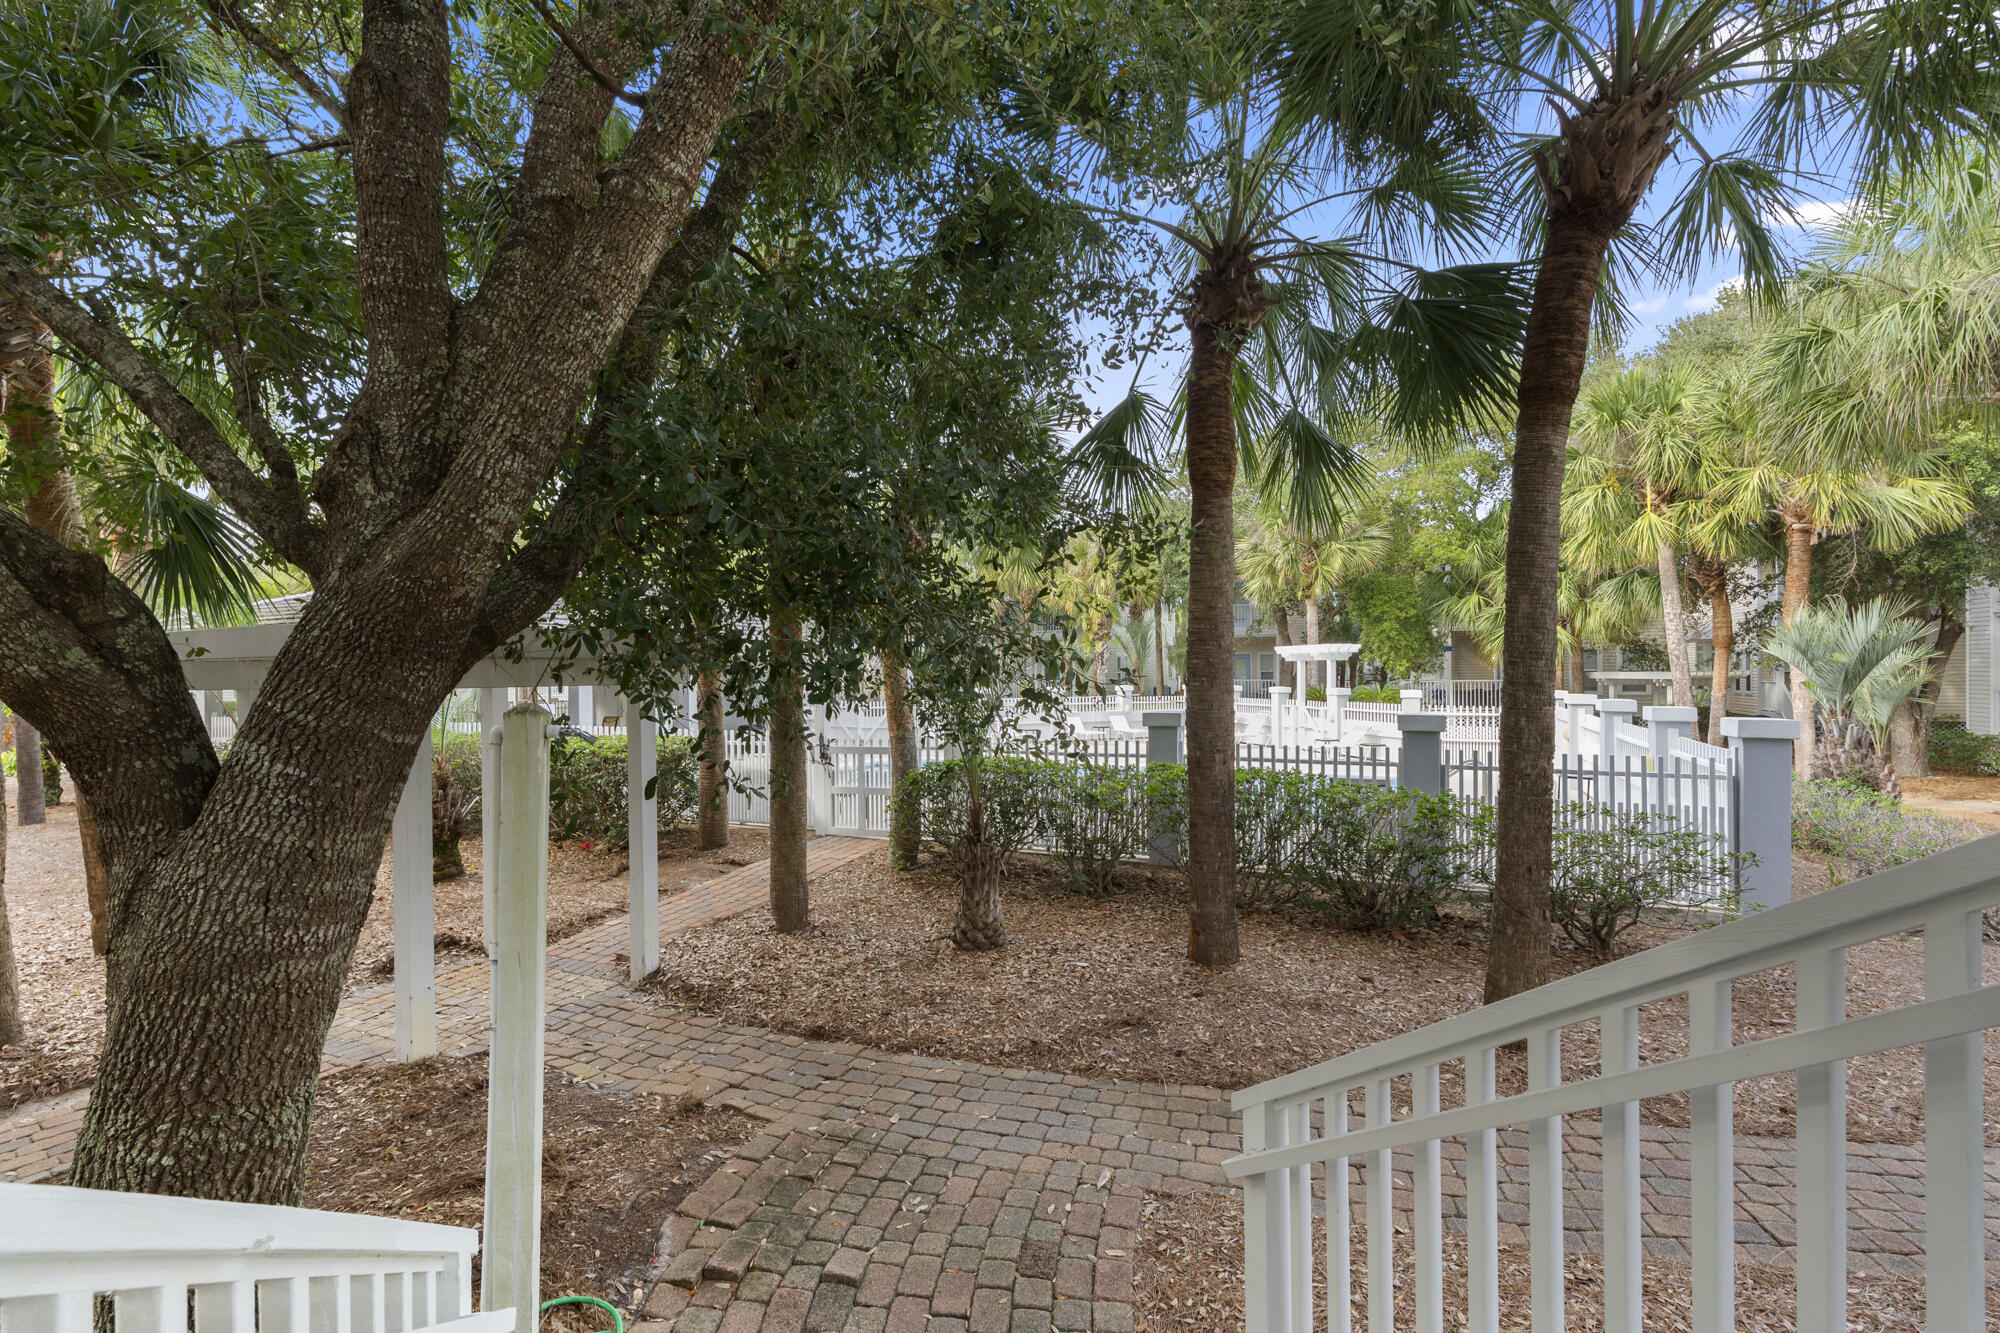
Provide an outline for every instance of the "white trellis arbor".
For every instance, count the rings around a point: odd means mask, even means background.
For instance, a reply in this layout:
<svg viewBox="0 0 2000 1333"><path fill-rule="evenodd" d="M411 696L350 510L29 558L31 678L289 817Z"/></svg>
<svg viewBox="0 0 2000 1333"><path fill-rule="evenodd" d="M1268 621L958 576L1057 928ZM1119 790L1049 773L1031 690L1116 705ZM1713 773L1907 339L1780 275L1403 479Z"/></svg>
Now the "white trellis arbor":
<svg viewBox="0 0 2000 1333"><path fill-rule="evenodd" d="M394 815L392 841L396 1047L399 1060L421 1059L437 1052L433 945L435 921L431 847L431 738L426 732ZM482 745L482 829L485 949L495 957L496 887L501 878L501 844L497 824L503 782L499 738L510 690L552 687L559 652L531 632L518 646L518 658L497 652L479 661L458 684L479 692ZM630 976L636 982L656 971L659 963L657 805L644 794L656 771L658 725L652 718L629 721L634 710L628 709ZM225 690L237 694L239 719L247 717L273 661L292 631L293 623L260 623L252 626L170 630L190 690L207 697ZM595 676L592 661L564 661L563 682L616 690Z"/></svg>

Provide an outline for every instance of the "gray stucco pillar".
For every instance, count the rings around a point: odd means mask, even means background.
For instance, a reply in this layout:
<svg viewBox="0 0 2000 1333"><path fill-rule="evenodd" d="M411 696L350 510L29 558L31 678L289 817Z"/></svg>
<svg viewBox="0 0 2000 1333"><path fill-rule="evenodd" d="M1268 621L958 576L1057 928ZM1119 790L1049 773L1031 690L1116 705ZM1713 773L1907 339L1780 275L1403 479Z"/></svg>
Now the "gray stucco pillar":
<svg viewBox="0 0 2000 1333"><path fill-rule="evenodd" d="M1791 719L1730 717L1723 719L1722 729L1734 761L1732 826L1738 851L1755 856L1755 863L1744 866L1738 876L1740 904L1745 907L1777 907L1792 900L1792 802L1793 746L1800 733L1800 723Z"/></svg>
<svg viewBox="0 0 2000 1333"><path fill-rule="evenodd" d="M1429 794L1437 794L1444 790L1442 738L1447 722L1446 715L1404 712L1396 717L1401 736L1398 785Z"/></svg>
<svg viewBox="0 0 2000 1333"><path fill-rule="evenodd" d="M1184 713L1172 710L1148 710L1141 715L1147 731L1146 761L1148 767L1183 763L1182 732ZM1157 821L1149 832L1148 861L1154 864L1171 865L1177 861L1179 849L1169 831Z"/></svg>

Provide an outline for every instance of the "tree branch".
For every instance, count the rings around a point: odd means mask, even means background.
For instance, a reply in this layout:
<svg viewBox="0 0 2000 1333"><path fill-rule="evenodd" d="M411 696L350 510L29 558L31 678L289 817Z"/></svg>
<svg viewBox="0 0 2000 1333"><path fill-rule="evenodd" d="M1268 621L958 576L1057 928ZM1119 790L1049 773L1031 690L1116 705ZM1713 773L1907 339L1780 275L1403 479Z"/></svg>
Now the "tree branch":
<svg viewBox="0 0 2000 1333"><path fill-rule="evenodd" d="M274 41L228 0L204 0L204 7L214 21L237 33L288 77L345 131L349 129L348 110L345 104L304 69L293 55Z"/></svg>
<svg viewBox="0 0 2000 1333"><path fill-rule="evenodd" d="M644 96L626 91L621 84L601 68L556 16L545 0L528 0L531 5L569 52L602 88L616 98L643 111L647 102Z"/></svg>
<svg viewBox="0 0 2000 1333"><path fill-rule="evenodd" d="M324 533L311 519L300 490L267 483L248 466L219 428L166 378L156 365L109 319L90 311L13 253L0 249L0 285L13 293L75 352L89 358L160 429L164 437L195 465L220 499L234 509L273 550L313 578L321 572Z"/></svg>

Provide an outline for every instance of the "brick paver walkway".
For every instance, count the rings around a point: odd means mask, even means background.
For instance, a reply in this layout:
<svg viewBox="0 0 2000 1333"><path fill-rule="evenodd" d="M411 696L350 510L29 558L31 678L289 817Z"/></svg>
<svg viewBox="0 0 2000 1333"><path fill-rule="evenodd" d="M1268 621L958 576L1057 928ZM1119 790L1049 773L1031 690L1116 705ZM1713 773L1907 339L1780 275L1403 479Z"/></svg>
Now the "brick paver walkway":
<svg viewBox="0 0 2000 1333"><path fill-rule="evenodd" d="M1028 1333L1131 1330L1137 1224L1143 1195L1224 1188L1219 1164L1241 1148L1225 1096L1209 1088L1115 1082L992 1067L794 1037L683 1014L629 992L623 981L624 920L618 917L551 948L549 1064L597 1086L695 1097L744 1110L767 1127L686 1199L660 1238L659 1282L646 1303L644 1333L884 1333ZM1910 1268L1922 1241L1921 1150L1858 1143L1850 1147L1850 1215L1856 1272ZM1738 1138L1738 1245L1746 1261L1789 1262L1793 1172L1790 1141ZM1687 1132L1644 1126L1642 1187L1649 1256L1685 1263L1689 1205ZM26 1108L0 1127L0 1178L34 1178L61 1169L83 1099ZM768 885L759 864L663 901L663 933L762 906ZM387 988L370 989L344 1003L326 1051L329 1065L388 1058L393 1017ZM1600 1246L1599 1144L1589 1124L1567 1135L1567 1238L1575 1250ZM485 1033L484 960L439 974L439 1043L445 1051L477 1051ZM1502 1131L1502 1227L1525 1228L1527 1195L1525 1137ZM879 842L816 839L808 866L818 871L879 849ZM1989 1251L2000 1273L2000 1158L1988 1153ZM1447 1213L1459 1213L1464 1184L1446 1171ZM1407 1163L1398 1161L1398 1202L1407 1207ZM1447 1143L1445 1161L1455 1168L1463 1154Z"/></svg>

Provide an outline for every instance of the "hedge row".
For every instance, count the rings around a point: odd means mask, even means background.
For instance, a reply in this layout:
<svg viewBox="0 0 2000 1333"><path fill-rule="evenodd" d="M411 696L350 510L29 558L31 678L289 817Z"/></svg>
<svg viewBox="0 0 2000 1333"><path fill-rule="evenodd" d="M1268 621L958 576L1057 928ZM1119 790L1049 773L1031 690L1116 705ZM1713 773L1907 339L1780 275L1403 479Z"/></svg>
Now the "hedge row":
<svg viewBox="0 0 2000 1333"><path fill-rule="evenodd" d="M617 846L628 839L628 802L627 743L624 737L594 738L562 737L551 746L549 829L551 839ZM699 757L692 737L673 735L658 738L658 777L655 787L661 829L693 820L697 805ZM439 768L447 775L452 793L469 817L477 811L482 792L479 736L451 732L438 749Z"/></svg>
<svg viewBox="0 0 2000 1333"><path fill-rule="evenodd" d="M1452 797L1291 771L1246 769L1236 772L1235 847L1238 901L1245 906L1301 905L1344 927L1409 929L1435 923L1446 903L1484 885L1490 876L1494 820L1491 808ZM1104 892L1124 862L1150 857L1178 868L1187 856L1186 768L1176 765L1124 768L1006 757L985 759L978 767L988 830L1005 866L1018 851L1044 850L1080 891ZM1570 940L1605 954L1644 909L1686 899L1715 868L1715 856L1706 836L1666 818L1575 805L1559 813L1551 915ZM968 775L962 761L930 764L909 779L899 799L915 803L927 844L946 869L960 864L968 798Z"/></svg>

